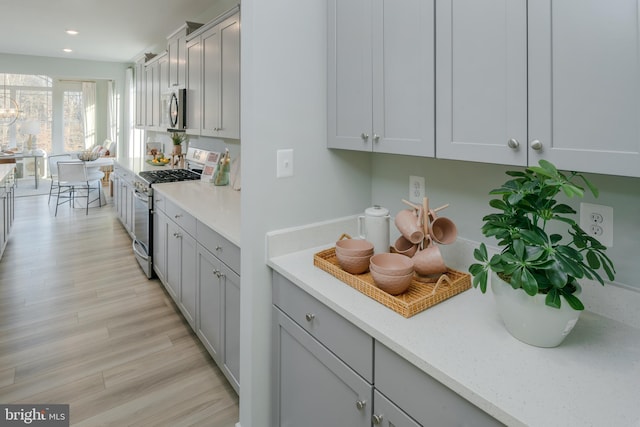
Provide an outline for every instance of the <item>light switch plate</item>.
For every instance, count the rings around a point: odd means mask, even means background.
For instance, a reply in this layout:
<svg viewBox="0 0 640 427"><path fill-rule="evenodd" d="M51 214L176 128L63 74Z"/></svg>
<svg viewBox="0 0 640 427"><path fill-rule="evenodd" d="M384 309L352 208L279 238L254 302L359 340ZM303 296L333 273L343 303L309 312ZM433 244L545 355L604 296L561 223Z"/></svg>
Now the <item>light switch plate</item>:
<svg viewBox="0 0 640 427"><path fill-rule="evenodd" d="M293 176L293 149L282 149L277 151L277 166L276 177L281 178Z"/></svg>

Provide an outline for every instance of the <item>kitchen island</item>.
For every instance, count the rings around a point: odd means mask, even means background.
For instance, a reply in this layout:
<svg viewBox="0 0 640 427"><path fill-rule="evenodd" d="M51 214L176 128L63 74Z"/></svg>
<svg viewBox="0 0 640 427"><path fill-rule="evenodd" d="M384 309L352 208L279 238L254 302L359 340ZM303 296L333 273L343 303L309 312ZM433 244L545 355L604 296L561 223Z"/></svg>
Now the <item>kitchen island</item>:
<svg viewBox="0 0 640 427"><path fill-rule="evenodd" d="M274 271L360 329L403 359L500 422L512 426L640 426L640 408L637 404L637 397L640 393L640 328L590 311L584 312L573 331L560 347L548 349L533 347L518 341L507 332L497 314L492 296L471 289L407 319L364 295L313 265L313 254L334 245L328 243L312 247L303 247L300 242L316 244L325 236L339 236L341 231L357 235L354 218L334 224L320 224L305 231L304 227L271 233L267 236L268 264ZM469 258L444 255L451 267L464 271ZM425 393L424 402L430 397Z"/></svg>

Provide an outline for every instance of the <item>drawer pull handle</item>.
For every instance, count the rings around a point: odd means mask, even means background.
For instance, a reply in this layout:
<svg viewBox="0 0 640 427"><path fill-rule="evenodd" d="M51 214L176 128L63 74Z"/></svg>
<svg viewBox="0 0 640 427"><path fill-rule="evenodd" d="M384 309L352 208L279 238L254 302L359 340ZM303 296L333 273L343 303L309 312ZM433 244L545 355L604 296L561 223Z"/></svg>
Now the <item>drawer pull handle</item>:
<svg viewBox="0 0 640 427"><path fill-rule="evenodd" d="M383 415L378 415L374 414L372 417L372 420L374 425L378 425L382 424L383 419Z"/></svg>
<svg viewBox="0 0 640 427"><path fill-rule="evenodd" d="M215 251L222 251L223 248L220 246L216 246Z"/></svg>
<svg viewBox="0 0 640 427"><path fill-rule="evenodd" d="M174 218L177 219L183 216L182 214L176 214L175 213Z"/></svg>
<svg viewBox="0 0 640 427"><path fill-rule="evenodd" d="M366 406L366 400L359 400L357 401L356 402L356 408L359 410L363 410Z"/></svg>
<svg viewBox="0 0 640 427"><path fill-rule="evenodd" d="M305 316L305 319L309 322L313 321L315 318L315 314L309 313L308 312Z"/></svg>
<svg viewBox="0 0 640 427"><path fill-rule="evenodd" d="M220 271L216 269L214 269L213 272L213 274L217 276L219 278L224 277L224 274Z"/></svg>
<svg viewBox="0 0 640 427"><path fill-rule="evenodd" d="M174 232L173 235L175 238L180 238L183 236L180 233L176 232Z"/></svg>

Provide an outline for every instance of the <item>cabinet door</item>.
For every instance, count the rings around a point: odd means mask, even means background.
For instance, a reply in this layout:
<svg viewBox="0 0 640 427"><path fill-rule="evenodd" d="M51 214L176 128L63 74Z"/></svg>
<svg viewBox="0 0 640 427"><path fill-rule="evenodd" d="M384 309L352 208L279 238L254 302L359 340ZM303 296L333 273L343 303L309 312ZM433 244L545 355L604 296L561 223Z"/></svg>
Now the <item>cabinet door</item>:
<svg viewBox="0 0 640 427"><path fill-rule="evenodd" d="M181 256L182 245L180 244L180 240L182 233L181 229L175 225L172 221L168 221L167 226L167 250L166 254L167 260L166 269L166 287L169 293L176 303L179 301L181 292L180 290L181 278Z"/></svg>
<svg viewBox="0 0 640 427"><path fill-rule="evenodd" d="M639 0L593 0L588 2L577 0L541 1L529 2L529 111L530 125L529 140L540 140L541 150L530 149L530 163L537 163L540 158L548 159L563 169L631 176L640 176L640 39Z"/></svg>
<svg viewBox="0 0 640 427"><path fill-rule="evenodd" d="M220 26L215 26L201 35L203 79L202 80L202 125L201 134L208 136L217 136L220 127L221 105L221 49L220 38L221 40Z"/></svg>
<svg viewBox="0 0 640 427"><path fill-rule="evenodd" d="M145 66L145 110L146 114L145 127L149 128L155 126L157 123L153 121L157 118L157 114L154 114L155 111L154 106L154 96L156 83L154 79L155 68L158 62L153 62L155 63Z"/></svg>
<svg viewBox="0 0 640 427"><path fill-rule="evenodd" d="M373 424L385 427L419 427L421 426L399 408L385 397L378 391L374 389L374 404L372 420Z"/></svg>
<svg viewBox="0 0 640 427"><path fill-rule="evenodd" d="M158 277L163 283L166 282L167 244L167 217L160 211L154 208L153 219L153 267Z"/></svg>
<svg viewBox="0 0 640 427"><path fill-rule="evenodd" d="M144 126L146 120L145 103L146 100L145 95L145 85L146 79L144 61L141 60L136 63L135 70L135 109L135 124L138 128Z"/></svg>
<svg viewBox="0 0 640 427"><path fill-rule="evenodd" d="M187 57L186 72L186 86L187 90L186 101L186 132L190 134L199 135L202 124L201 121L201 86L202 64L202 59L201 42L199 37L187 42L186 53Z"/></svg>
<svg viewBox="0 0 640 427"><path fill-rule="evenodd" d="M274 347L275 353L273 358L275 378L273 392L273 426L303 426L307 427L342 426L354 427L371 425L371 410L372 386L363 379L278 309L273 307L274 329Z"/></svg>
<svg viewBox="0 0 640 427"><path fill-rule="evenodd" d="M220 264L221 281L224 291L224 351L223 364L225 373L236 390L239 391L240 372L240 276L224 264Z"/></svg>
<svg viewBox="0 0 640 427"><path fill-rule="evenodd" d="M186 57L186 43L185 39L186 35L186 29L179 30L169 38L167 44L167 48L169 60L169 86L185 87L186 85L185 69Z"/></svg>
<svg viewBox="0 0 640 427"><path fill-rule="evenodd" d="M221 48L221 93L220 100L221 104L220 117L220 124L218 133L218 137L240 139L240 25L239 14L235 14L218 25L220 29L221 39L220 38Z"/></svg>
<svg viewBox="0 0 640 427"><path fill-rule="evenodd" d="M164 102L166 93L169 87L169 63L168 54L163 54L158 61L157 69L158 73L158 83L156 107L158 116L157 125L159 131L166 131L166 128L169 127L168 118L168 103Z"/></svg>
<svg viewBox="0 0 640 427"><path fill-rule="evenodd" d="M181 230L181 236L180 240L181 246L180 270L181 268L180 281L180 295L179 306L189 324L195 329L195 325L197 298L197 269L196 271L197 249L195 239L183 230Z"/></svg>
<svg viewBox="0 0 640 427"><path fill-rule="evenodd" d="M372 68L373 100L373 152L379 152L423 156L434 156L434 108L434 0L373 0L373 44Z"/></svg>
<svg viewBox="0 0 640 427"><path fill-rule="evenodd" d="M362 151L372 151L372 103L373 99L372 86L372 15L371 0L328 0L328 147Z"/></svg>
<svg viewBox="0 0 640 427"><path fill-rule="evenodd" d="M527 13L525 0L436 0L436 157L451 159L521 165L527 165Z"/></svg>
<svg viewBox="0 0 640 427"><path fill-rule="evenodd" d="M219 277L221 262L202 247L198 246L198 284L199 292L198 311L197 334L209 352L216 362L221 363L222 346L223 302L223 291Z"/></svg>

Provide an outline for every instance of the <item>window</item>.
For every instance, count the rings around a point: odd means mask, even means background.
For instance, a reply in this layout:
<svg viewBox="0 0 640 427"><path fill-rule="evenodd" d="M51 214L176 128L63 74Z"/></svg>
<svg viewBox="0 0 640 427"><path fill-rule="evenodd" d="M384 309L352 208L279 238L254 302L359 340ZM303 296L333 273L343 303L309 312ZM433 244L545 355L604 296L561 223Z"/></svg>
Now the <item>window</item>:
<svg viewBox="0 0 640 427"><path fill-rule="evenodd" d="M63 93L63 123L64 135L63 139L64 143L64 152L75 152L85 150L85 144L83 118L83 99L81 90L65 90Z"/></svg>
<svg viewBox="0 0 640 427"><path fill-rule="evenodd" d="M3 85L2 90L9 97L17 102L20 113L17 121L11 125L0 127L0 145L4 148L15 148L22 149L29 136L23 133L23 124L30 121L37 121L40 125L40 132L35 137L36 147L49 152L52 145L51 131L52 121L52 80L49 76L39 75L5 74L2 80Z"/></svg>

